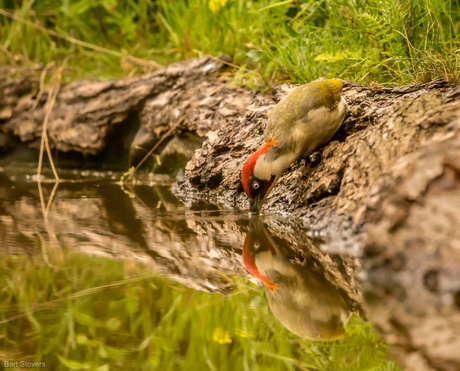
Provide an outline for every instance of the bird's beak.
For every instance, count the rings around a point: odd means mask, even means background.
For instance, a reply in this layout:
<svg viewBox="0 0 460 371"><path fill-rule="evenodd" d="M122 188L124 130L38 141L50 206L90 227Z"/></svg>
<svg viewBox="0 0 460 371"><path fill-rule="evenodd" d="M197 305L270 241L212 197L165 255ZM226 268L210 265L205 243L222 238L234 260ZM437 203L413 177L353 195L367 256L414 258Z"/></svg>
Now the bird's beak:
<svg viewBox="0 0 460 371"><path fill-rule="evenodd" d="M261 205L262 207L262 202L260 202L260 195L257 195L255 198L250 200L250 213L258 215L260 211Z"/></svg>

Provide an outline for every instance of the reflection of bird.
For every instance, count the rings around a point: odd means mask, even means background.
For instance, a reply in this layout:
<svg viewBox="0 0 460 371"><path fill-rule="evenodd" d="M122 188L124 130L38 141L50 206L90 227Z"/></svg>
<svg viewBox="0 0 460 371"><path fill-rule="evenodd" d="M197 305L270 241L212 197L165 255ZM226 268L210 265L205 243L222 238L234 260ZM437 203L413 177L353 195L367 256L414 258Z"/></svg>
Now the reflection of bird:
<svg viewBox="0 0 460 371"><path fill-rule="evenodd" d="M309 155L326 144L334 135L342 123L348 110L347 104L341 96L342 81L334 79L321 79L299 87L292 91L276 105L268 120L264 133L265 144L247 159L242 169L242 185L250 200L250 211L258 213L266 198L276 182L285 170L294 162Z"/></svg>
<svg viewBox="0 0 460 371"><path fill-rule="evenodd" d="M350 312L344 299L332 284L326 279L322 273L313 268L295 266L285 257L269 235L263 224L260 223L253 225L246 237L243 249L243 258L245 266L251 274L261 280L266 287L266 294L270 308L275 317L288 329L299 336L311 340L324 341L341 339L345 335L344 326L350 316Z"/></svg>

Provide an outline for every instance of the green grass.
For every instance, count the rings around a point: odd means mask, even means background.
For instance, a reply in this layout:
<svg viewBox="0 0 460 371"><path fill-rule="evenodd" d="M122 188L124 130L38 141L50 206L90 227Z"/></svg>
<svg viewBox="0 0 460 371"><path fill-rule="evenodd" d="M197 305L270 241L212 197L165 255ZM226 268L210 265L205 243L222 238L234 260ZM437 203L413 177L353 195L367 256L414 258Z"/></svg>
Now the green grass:
<svg viewBox="0 0 460 371"><path fill-rule="evenodd" d="M416 81L427 81L440 77L447 79L456 84L460 84L459 61L460 39L460 0L262 0L256 1L234 0L0 0L0 7L25 20L59 33L64 37L70 37L126 55L155 61L161 64L207 54L229 53L239 67L237 81L256 88L286 80L301 83L323 76L344 78L366 84L373 82L400 84ZM29 66L34 63L61 62L68 57L67 79L95 77L127 76L144 72L150 69L141 64L57 38L27 25L0 15L0 63L19 66Z"/></svg>
<svg viewBox="0 0 460 371"><path fill-rule="evenodd" d="M323 2L315 8L318 3L312 2L307 17L289 21L291 28L274 27L268 42L262 42L263 50L273 58L289 77L297 81L306 81L320 75L337 76L366 84L371 81L405 83L413 81L428 81L439 76L459 84L459 40L452 41L457 36L456 30L460 29L460 10L459 5L441 1L422 2L414 1L339 1Z"/></svg>
<svg viewBox="0 0 460 371"><path fill-rule="evenodd" d="M397 371L397 366L386 358L386 347L369 324L353 316L346 327L347 336L338 342L320 343L301 340L278 323L269 310L262 288L258 289L239 278L234 278L235 292L227 297L195 291L153 273L147 268L133 263L92 257L70 252L59 262L54 260L51 267L39 257L3 256L0 262L0 330L0 361L45 362L46 369L59 370L210 370L366 370Z"/></svg>

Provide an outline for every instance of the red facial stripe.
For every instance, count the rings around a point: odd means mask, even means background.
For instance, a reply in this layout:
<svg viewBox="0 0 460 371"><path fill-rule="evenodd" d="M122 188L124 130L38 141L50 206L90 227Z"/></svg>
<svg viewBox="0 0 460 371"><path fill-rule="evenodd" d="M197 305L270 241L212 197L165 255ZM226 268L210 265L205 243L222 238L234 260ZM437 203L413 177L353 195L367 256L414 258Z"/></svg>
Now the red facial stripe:
<svg viewBox="0 0 460 371"><path fill-rule="evenodd" d="M260 155L267 153L269 149L273 146L277 144L277 141L272 137L271 137L252 155L247 159L243 166L242 175L242 183L245 193L250 196L249 184L249 180L254 170L254 168Z"/></svg>
<svg viewBox="0 0 460 371"><path fill-rule="evenodd" d="M243 188L248 197L250 196L249 184L249 180L254 170L255 165L260 154L257 152L261 151L259 150L249 157L246 161L243 166L242 175L242 182Z"/></svg>

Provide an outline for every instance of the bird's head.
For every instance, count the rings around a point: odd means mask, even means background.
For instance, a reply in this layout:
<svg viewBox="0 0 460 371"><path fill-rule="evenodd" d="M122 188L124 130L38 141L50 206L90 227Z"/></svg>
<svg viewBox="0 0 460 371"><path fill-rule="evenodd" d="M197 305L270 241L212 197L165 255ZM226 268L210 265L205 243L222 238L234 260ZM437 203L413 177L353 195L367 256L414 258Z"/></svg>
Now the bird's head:
<svg viewBox="0 0 460 371"><path fill-rule="evenodd" d="M243 247L243 261L246 268L251 275L257 278L272 292L276 292L278 286L272 282L268 276L265 276L260 273L255 260L262 255L268 252L269 256L276 254L274 243L263 225L258 218L253 218L250 222L248 234L247 235Z"/></svg>
<svg viewBox="0 0 460 371"><path fill-rule="evenodd" d="M258 214L265 200L275 183L276 175L271 173L270 162L266 160L267 154L271 147L277 144L277 141L272 137L267 140L258 150L247 159L243 166L242 173L242 185L245 192L249 198L250 204L250 212Z"/></svg>

